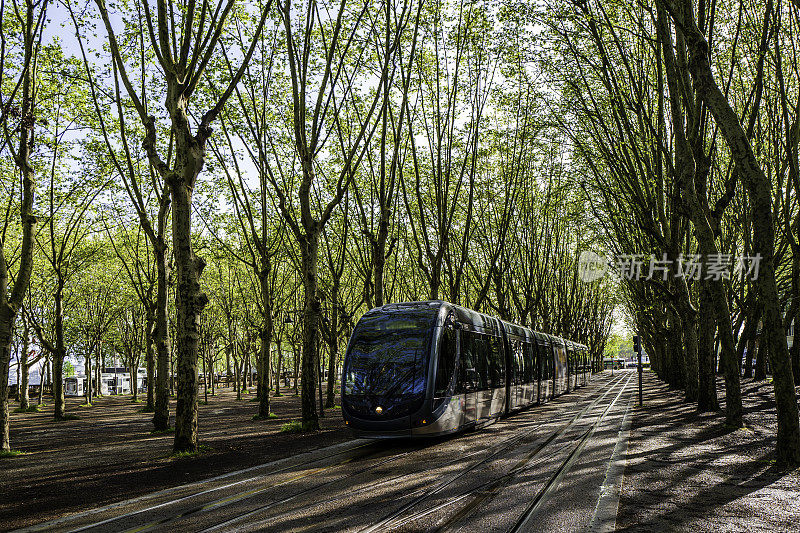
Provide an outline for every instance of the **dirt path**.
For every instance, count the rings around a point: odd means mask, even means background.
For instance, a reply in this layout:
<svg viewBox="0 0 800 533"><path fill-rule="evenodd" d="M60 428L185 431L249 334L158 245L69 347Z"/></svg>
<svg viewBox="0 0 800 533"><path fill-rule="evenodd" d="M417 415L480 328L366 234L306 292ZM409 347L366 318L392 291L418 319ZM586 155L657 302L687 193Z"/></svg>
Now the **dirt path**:
<svg viewBox="0 0 800 533"><path fill-rule="evenodd" d="M53 410L51 404L40 413L12 414L11 445L27 455L0 459L2 478L0 485L0 530L17 528L96 506L114 502L180 484L263 463L305 451L331 445L351 438L338 409L327 411L319 432L300 435L280 432L281 425L298 418L300 399L291 394L273 399L272 410L278 417L265 421L252 421L258 405L247 395L239 402L230 390L223 390L199 408L200 445L207 447L199 457L175 459L170 457L173 434L152 434L151 414L140 412L143 403L131 403L130 396L99 397L89 409L80 405L82 399L72 398L67 399L67 412L78 415L80 419L56 423L52 420ZM174 424L174 402L171 409Z"/></svg>
<svg viewBox="0 0 800 533"><path fill-rule="evenodd" d="M682 391L672 391L647 372L643 409L636 409L632 426L617 524L619 530L664 532L668 531L706 531L710 532L749 531L800 531L800 471L778 472L773 463L776 430L775 407L771 383L746 380L742 384L745 428L733 431L725 427L723 412L697 414L692 406L682 403ZM720 400L724 400L724 385L719 381Z"/></svg>

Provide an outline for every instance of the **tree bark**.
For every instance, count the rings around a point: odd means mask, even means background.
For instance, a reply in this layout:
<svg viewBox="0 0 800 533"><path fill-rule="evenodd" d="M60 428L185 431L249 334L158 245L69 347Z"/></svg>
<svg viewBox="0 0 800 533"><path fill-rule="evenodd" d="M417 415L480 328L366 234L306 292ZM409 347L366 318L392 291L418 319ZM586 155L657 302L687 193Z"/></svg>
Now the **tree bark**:
<svg viewBox="0 0 800 533"><path fill-rule="evenodd" d="M268 418L270 413L270 390L272 381L271 364L271 348L274 324L273 317L271 293L269 285L269 276L271 272L271 266L267 257L266 262L258 274L264 314L262 328L259 334L260 342L258 365L260 370L258 374L259 408L258 416L263 419Z"/></svg>
<svg viewBox="0 0 800 533"><path fill-rule="evenodd" d="M336 319L334 318L331 322L331 326L334 332L332 340L329 344L330 348L330 352L328 364L328 374L325 407L329 409L335 407L335 387L337 371L338 353L338 339Z"/></svg>
<svg viewBox="0 0 800 533"><path fill-rule="evenodd" d="M29 379L29 367L28 359L30 350L29 341L30 332L27 323L23 318L23 328L22 351L20 355L18 368L20 379L18 380L19 390L18 396L20 408L26 410L29 406L29 393L28 389Z"/></svg>
<svg viewBox="0 0 800 533"><path fill-rule="evenodd" d="M754 339L751 339L747 342L746 347L747 352L746 354L744 376L746 378L753 378L753 367L755 347L756 344Z"/></svg>
<svg viewBox="0 0 800 533"><path fill-rule="evenodd" d="M63 281L59 278L55 297L55 350L53 354L53 384L54 406L54 420L62 420L65 416L65 405L63 375L63 367L66 353L63 323L63 291L64 285Z"/></svg>
<svg viewBox="0 0 800 533"><path fill-rule="evenodd" d="M293 387L295 396L299 395L299 390L298 386L300 369L299 366L300 357L298 353L297 347L293 345L292 348L293 354L294 376L294 380Z"/></svg>
<svg viewBox="0 0 800 533"><path fill-rule="evenodd" d="M173 447L174 452L195 452L198 448L197 432L198 366L199 318L208 299L200 289L199 279L205 264L192 250L191 231L192 190L202 164L203 150L190 135L180 132L176 136L178 140L176 155L188 159L178 166L183 172L172 174L168 180L172 204L173 251L176 269L176 301L177 323L176 334L177 382L175 432ZM173 111L173 123L187 121L184 110Z"/></svg>
<svg viewBox="0 0 800 533"><path fill-rule="evenodd" d="M317 341L321 311L320 301L317 294L318 288L318 277L317 273L318 259L319 236L314 227L310 233L307 227L303 242L301 242L302 270L304 289L304 301L302 343L302 373L301 390L302 422L304 430L317 430L319 426L316 402L318 357L319 357Z"/></svg>
<svg viewBox="0 0 800 533"><path fill-rule="evenodd" d="M86 405L89 406L92 404L92 395L93 391L92 382L92 367L91 363L92 355L93 354L87 353L85 357L85 368L86 382L85 389Z"/></svg>
<svg viewBox="0 0 800 533"><path fill-rule="evenodd" d="M700 295L699 336L699 349L698 353L699 371L698 412L715 411L719 409L716 387L716 374L715 369L716 357L714 351L714 343L716 328L716 324L714 316L712 297L707 282L703 282Z"/></svg>
<svg viewBox="0 0 800 533"><path fill-rule="evenodd" d="M792 251L793 255L792 262L792 287L791 294L793 299L786 317L786 328L788 336L789 328L793 326L794 331L793 342L790 352L791 365L795 384L800 383L800 346L798 345L796 333L797 327L800 320L800 246L792 246Z"/></svg>
<svg viewBox="0 0 800 533"><path fill-rule="evenodd" d="M768 343L765 338L765 333L762 327L761 333L758 338L758 342L756 352L755 372L754 379L756 381L762 381L766 379L766 369L767 355L769 348Z"/></svg>
<svg viewBox="0 0 800 533"><path fill-rule="evenodd" d="M0 430L2 433L2 451L6 452L10 451L10 421L8 401L8 380L10 367L9 363L11 356L11 330L7 326L8 323L12 323L7 316L8 313L0 309Z"/></svg>
<svg viewBox="0 0 800 533"><path fill-rule="evenodd" d="M278 352L276 369L275 384L275 392L274 396L278 397L282 396L280 389L281 386L280 381L282 370L283 357L283 353L281 341L279 336L277 344Z"/></svg>
<svg viewBox="0 0 800 533"><path fill-rule="evenodd" d="M146 313L145 341L146 345L146 361L147 379L146 377L147 388L146 405L144 409L147 412L155 412L155 394L154 389L155 367L154 340L153 336L155 325L155 313L152 305L148 305Z"/></svg>
<svg viewBox="0 0 800 533"><path fill-rule="evenodd" d="M21 366L19 401L21 409L28 409L30 405L29 390L29 376L30 368L26 363Z"/></svg>
<svg viewBox="0 0 800 533"><path fill-rule="evenodd" d="M170 352L168 328L168 311L167 298L168 268L166 258L166 244L160 238L154 247L155 258L157 273L157 282L155 316L154 339L156 351L155 409L153 419L154 430L163 431L169 428Z"/></svg>

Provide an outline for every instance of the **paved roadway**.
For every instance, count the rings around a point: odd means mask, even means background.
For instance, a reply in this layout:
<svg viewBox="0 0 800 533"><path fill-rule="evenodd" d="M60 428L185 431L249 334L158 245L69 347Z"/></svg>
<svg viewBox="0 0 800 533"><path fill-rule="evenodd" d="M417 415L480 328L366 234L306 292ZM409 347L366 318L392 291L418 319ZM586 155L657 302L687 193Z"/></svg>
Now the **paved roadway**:
<svg viewBox="0 0 800 533"><path fill-rule="evenodd" d="M485 429L451 438L424 442L353 441L195 483L188 484L41 524L24 531L73 531L112 532L127 531L462 531L466 532L509 531L613 531L625 462L630 413L635 397L636 373L628 370L596 375L590 384L548 403L516 414Z"/></svg>

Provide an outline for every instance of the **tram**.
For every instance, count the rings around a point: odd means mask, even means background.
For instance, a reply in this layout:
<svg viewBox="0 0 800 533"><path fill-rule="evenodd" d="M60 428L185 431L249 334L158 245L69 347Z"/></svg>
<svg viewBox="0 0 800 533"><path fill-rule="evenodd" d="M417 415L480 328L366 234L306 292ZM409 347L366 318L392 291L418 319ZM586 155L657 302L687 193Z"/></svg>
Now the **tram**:
<svg viewBox="0 0 800 533"><path fill-rule="evenodd" d="M542 403L586 384L590 373L588 347L568 340L538 332L450 303L438 300L389 304L371 310L361 317L351 336L344 359L342 381L342 409L344 420L356 436L374 438L438 436L485 426L506 415L532 405Z"/></svg>

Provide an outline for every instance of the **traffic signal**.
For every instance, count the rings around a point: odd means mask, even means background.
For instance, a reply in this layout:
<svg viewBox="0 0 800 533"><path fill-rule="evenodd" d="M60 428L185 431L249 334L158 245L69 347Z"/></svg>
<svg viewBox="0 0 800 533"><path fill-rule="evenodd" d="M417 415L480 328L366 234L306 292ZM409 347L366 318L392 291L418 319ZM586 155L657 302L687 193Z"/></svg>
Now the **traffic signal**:
<svg viewBox="0 0 800 533"><path fill-rule="evenodd" d="M633 339L634 349L635 352L640 352L641 350L641 345L640 336L638 335L634 335Z"/></svg>

